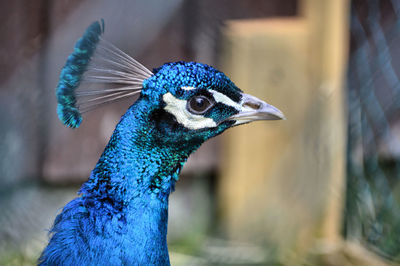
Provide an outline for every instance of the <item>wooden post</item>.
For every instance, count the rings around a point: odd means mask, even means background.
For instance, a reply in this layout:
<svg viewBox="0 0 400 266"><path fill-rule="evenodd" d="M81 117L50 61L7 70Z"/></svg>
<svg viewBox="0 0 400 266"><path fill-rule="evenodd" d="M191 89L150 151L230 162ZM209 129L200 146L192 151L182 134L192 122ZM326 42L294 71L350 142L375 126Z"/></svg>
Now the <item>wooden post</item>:
<svg viewBox="0 0 400 266"><path fill-rule="evenodd" d="M324 144L328 150L326 160L330 167L326 174L326 180L328 187L325 211L322 221L321 237L337 241L341 233L342 218L344 198L345 174L345 160L346 132L347 121L345 117L346 108L344 90L344 76L346 69L348 58L348 45L349 39L348 28L349 7L350 5L348 0L331 1L309 0L303 0L300 7L302 15L309 21L310 41L309 45L311 53L310 54L312 66L312 70L316 75L313 76L312 83L315 88L322 97L326 98L326 109L327 115L323 121L320 121L322 126L328 129L323 136Z"/></svg>
<svg viewBox="0 0 400 266"><path fill-rule="evenodd" d="M347 59L349 0L326 1L316 0L302 0L300 6L300 16L291 18L228 21L224 35L225 39L222 69L246 92L254 95L281 109L287 117L287 121L259 122L230 130L224 137L219 197L222 226L231 239L262 243L276 248L277 256L287 262L307 253L319 243L336 243L341 241L341 229L344 197L346 129L344 83Z"/></svg>

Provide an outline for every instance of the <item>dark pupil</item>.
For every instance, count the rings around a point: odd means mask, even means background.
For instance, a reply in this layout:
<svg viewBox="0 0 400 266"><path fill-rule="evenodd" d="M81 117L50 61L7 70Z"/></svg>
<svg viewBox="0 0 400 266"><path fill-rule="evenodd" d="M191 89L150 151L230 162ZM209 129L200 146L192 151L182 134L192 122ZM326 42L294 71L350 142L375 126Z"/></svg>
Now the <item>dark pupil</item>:
<svg viewBox="0 0 400 266"><path fill-rule="evenodd" d="M193 106L196 111L198 111L202 110L205 106L206 104L204 99L202 98L195 98Z"/></svg>
<svg viewBox="0 0 400 266"><path fill-rule="evenodd" d="M199 96L192 98L190 102L190 107L193 111L197 112L201 112L206 110L209 107L210 103L208 99L203 96Z"/></svg>

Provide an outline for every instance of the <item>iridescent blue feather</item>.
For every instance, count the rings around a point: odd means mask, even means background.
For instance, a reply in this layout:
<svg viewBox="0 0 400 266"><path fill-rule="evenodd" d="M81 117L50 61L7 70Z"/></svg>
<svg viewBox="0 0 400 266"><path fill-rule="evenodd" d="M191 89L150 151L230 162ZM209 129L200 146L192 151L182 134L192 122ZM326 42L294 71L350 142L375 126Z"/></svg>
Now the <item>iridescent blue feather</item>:
<svg viewBox="0 0 400 266"><path fill-rule="evenodd" d="M77 102L75 92L76 89L80 84L82 77L88 66L92 56L100 39L100 35L104 32L104 22L102 19L101 22L97 21L91 24L87 29L84 35L79 39L75 45L73 53L69 56L65 65L61 72L59 82L56 90L57 102L58 100L57 112L60 120L66 125L73 128L78 128L82 120L81 113L76 105Z"/></svg>

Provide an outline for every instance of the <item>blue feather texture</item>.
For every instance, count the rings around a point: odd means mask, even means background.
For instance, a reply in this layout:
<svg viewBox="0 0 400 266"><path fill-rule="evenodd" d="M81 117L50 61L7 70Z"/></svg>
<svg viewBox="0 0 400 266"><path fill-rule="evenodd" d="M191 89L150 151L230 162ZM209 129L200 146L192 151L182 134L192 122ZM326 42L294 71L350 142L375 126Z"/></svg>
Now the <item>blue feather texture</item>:
<svg viewBox="0 0 400 266"><path fill-rule="evenodd" d="M79 39L75 45L73 53L68 58L66 63L61 72L58 84L56 90L57 102L58 100L57 112L60 120L66 125L73 128L77 128L81 124L82 118L81 114L76 105L76 99L75 90L80 84L82 77L88 66L92 56L100 39L100 35L104 32L104 22L102 19L101 22L96 21L89 26L82 38Z"/></svg>

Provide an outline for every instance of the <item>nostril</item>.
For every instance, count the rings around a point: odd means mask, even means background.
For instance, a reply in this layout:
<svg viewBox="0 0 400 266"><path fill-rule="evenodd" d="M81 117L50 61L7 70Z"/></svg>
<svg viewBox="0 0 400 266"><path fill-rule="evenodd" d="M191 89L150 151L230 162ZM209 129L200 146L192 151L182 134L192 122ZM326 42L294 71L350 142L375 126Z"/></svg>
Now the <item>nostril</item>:
<svg viewBox="0 0 400 266"><path fill-rule="evenodd" d="M261 108L262 106L262 104L261 103L247 102L243 104L244 107L248 107L252 109L257 110Z"/></svg>

